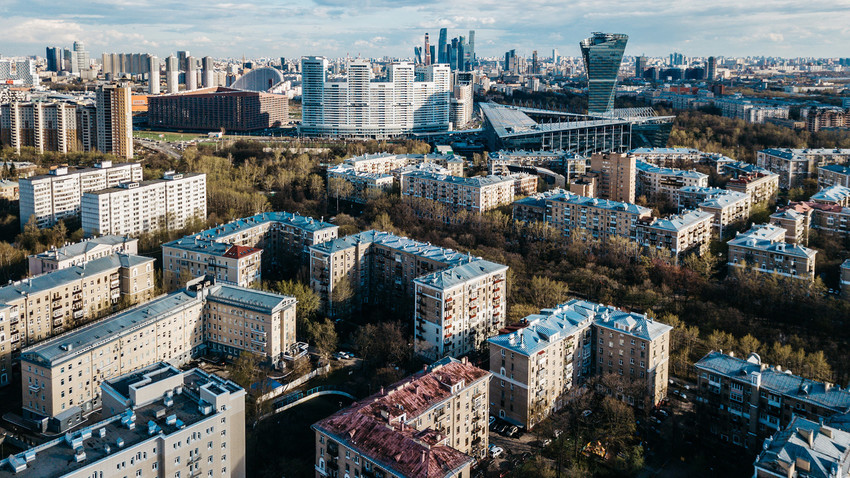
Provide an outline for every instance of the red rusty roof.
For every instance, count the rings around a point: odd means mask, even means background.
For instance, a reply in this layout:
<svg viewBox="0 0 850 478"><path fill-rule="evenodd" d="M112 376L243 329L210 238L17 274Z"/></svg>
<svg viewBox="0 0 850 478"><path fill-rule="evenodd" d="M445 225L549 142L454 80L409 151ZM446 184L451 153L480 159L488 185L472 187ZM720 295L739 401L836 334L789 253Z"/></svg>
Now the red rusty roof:
<svg viewBox="0 0 850 478"><path fill-rule="evenodd" d="M245 246L233 245L223 254L224 257L233 258L241 258L261 251L261 249L249 247Z"/></svg>

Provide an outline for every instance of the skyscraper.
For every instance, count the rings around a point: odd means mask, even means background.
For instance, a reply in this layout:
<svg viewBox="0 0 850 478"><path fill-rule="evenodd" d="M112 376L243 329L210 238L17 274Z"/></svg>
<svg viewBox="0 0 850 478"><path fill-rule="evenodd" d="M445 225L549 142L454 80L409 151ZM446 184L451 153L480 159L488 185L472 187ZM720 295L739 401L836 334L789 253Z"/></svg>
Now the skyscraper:
<svg viewBox="0 0 850 478"><path fill-rule="evenodd" d="M85 44L80 41L75 41L73 45L73 51L71 57L71 72L74 73L79 74L81 70L86 70L90 68L90 60L89 53L85 48Z"/></svg>
<svg viewBox="0 0 850 478"><path fill-rule="evenodd" d="M304 57L301 61L302 83L302 124L320 125L324 125L324 91L327 78L328 60L324 57Z"/></svg>
<svg viewBox="0 0 850 478"><path fill-rule="evenodd" d="M555 48L554 47L552 56L553 60L553 63L558 64L559 62L559 56L557 48Z"/></svg>
<svg viewBox="0 0 850 478"><path fill-rule="evenodd" d="M635 78L642 78L643 74L647 67L647 58L644 56L637 56L635 60Z"/></svg>
<svg viewBox="0 0 850 478"><path fill-rule="evenodd" d="M149 75L148 79L149 83L149 93L152 95L158 95L160 92L160 62L158 57L154 56L150 56L148 60L149 62Z"/></svg>
<svg viewBox="0 0 850 478"><path fill-rule="evenodd" d="M716 78L716 59L713 55L707 59L707 81L714 81Z"/></svg>
<svg viewBox="0 0 850 478"><path fill-rule="evenodd" d="M171 94L179 92L179 59L173 55L166 58L166 72L167 92Z"/></svg>
<svg viewBox="0 0 850 478"><path fill-rule="evenodd" d="M132 113L131 109L132 101L130 88L126 84L112 85L105 85L98 88L96 97L97 139L97 146L100 151L129 159L133 158L132 119Z"/></svg>
<svg viewBox="0 0 850 478"><path fill-rule="evenodd" d="M197 89L198 85L198 81L197 71L195 67L195 59L191 56L187 56L187 68L185 72L185 89L189 91Z"/></svg>
<svg viewBox="0 0 850 478"><path fill-rule="evenodd" d="M581 41L580 45L588 78L588 113L603 113L613 110L616 88L617 77L628 38L626 34L610 34L594 32L592 36Z"/></svg>
<svg viewBox="0 0 850 478"><path fill-rule="evenodd" d="M422 47L418 46L414 46L414 62L417 64L422 64Z"/></svg>
<svg viewBox="0 0 850 478"><path fill-rule="evenodd" d="M447 35L447 28L441 28L439 34L438 44L437 48L438 58L437 63L444 64L448 62L446 57Z"/></svg>
<svg viewBox="0 0 850 478"><path fill-rule="evenodd" d="M468 43L468 47L467 49L468 51L469 65L466 71L474 69L476 59L475 54L475 31L470 29L469 34Z"/></svg>
<svg viewBox="0 0 850 478"><path fill-rule="evenodd" d="M178 70L182 71L186 71L188 67L188 59L190 56L190 51L177 51L178 65Z"/></svg>
<svg viewBox="0 0 850 478"><path fill-rule="evenodd" d="M425 32L424 51L424 65L427 66L431 64L431 50L429 40L429 34Z"/></svg>
<svg viewBox="0 0 850 478"><path fill-rule="evenodd" d="M536 49L532 53L532 74L538 74L540 73L538 60L538 53Z"/></svg>
<svg viewBox="0 0 850 478"><path fill-rule="evenodd" d="M214 65L213 60L210 56L205 56L202 61L203 73L203 87L208 88L214 86Z"/></svg>
<svg viewBox="0 0 850 478"><path fill-rule="evenodd" d="M62 53L62 49L59 47L46 47L47 71L56 72L62 71L63 62Z"/></svg>

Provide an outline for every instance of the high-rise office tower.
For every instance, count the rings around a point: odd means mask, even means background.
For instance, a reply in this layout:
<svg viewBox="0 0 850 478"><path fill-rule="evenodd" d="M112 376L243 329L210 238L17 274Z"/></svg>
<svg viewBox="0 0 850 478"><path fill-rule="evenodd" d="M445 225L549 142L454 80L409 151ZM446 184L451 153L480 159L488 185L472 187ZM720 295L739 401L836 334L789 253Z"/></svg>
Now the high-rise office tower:
<svg viewBox="0 0 850 478"><path fill-rule="evenodd" d="M46 47L47 71L58 72L63 70L63 66L62 49L59 47Z"/></svg>
<svg viewBox="0 0 850 478"><path fill-rule="evenodd" d="M152 95L158 95L160 92L160 62L158 57L154 56L150 56L148 59L149 65L149 73L148 77L149 85L149 93Z"/></svg>
<svg viewBox="0 0 850 478"><path fill-rule="evenodd" d="M613 110L616 88L617 77L628 38L626 34L610 34L594 32L592 36L581 41L580 45L588 78L588 113L603 113Z"/></svg>
<svg viewBox="0 0 850 478"><path fill-rule="evenodd" d="M182 71L186 71L188 67L188 59L190 56L190 51L177 51L178 65L178 70Z"/></svg>
<svg viewBox="0 0 850 478"><path fill-rule="evenodd" d="M431 50L429 40L429 34L425 32L424 47L424 57L425 55L424 61L424 65L427 66L431 64Z"/></svg>
<svg viewBox="0 0 850 478"><path fill-rule="evenodd" d="M466 62L465 57L466 56L465 41L464 37L460 36L458 39L457 64L453 65L453 69L460 71L465 71L465 66Z"/></svg>
<svg viewBox="0 0 850 478"><path fill-rule="evenodd" d="M207 56L202 59L203 75L203 87L207 88L215 86L214 83L214 63L212 57Z"/></svg>
<svg viewBox="0 0 850 478"><path fill-rule="evenodd" d="M166 67L166 74L167 92L171 94L179 92L179 59L173 55L171 55L165 59Z"/></svg>
<svg viewBox="0 0 850 478"><path fill-rule="evenodd" d="M446 57L447 35L447 28L441 28L439 34L438 44L437 48L438 58L437 63L444 64L448 62Z"/></svg>
<svg viewBox="0 0 850 478"><path fill-rule="evenodd" d="M436 51L436 45L430 45L430 50L431 64L435 64L435 61L433 61L437 58Z"/></svg>
<svg viewBox="0 0 850 478"><path fill-rule="evenodd" d="M195 63L195 59L191 56L187 56L187 68L185 71L185 89L189 91L197 89L198 85L198 77L196 68Z"/></svg>
<svg viewBox="0 0 850 478"><path fill-rule="evenodd" d="M414 60L416 64L422 64L422 47L418 46L414 46Z"/></svg>
<svg viewBox="0 0 850 478"><path fill-rule="evenodd" d="M324 57L304 57L301 62L302 84L302 124L324 125L324 91L327 78L328 60Z"/></svg>
<svg viewBox="0 0 850 478"><path fill-rule="evenodd" d="M505 53L505 61L504 70L509 72L513 72L516 68L516 53L515 48Z"/></svg>
<svg viewBox="0 0 850 478"><path fill-rule="evenodd" d="M459 44L458 38L453 38L449 49L448 62L450 65L451 69L457 69L458 58Z"/></svg>
<svg viewBox="0 0 850 478"><path fill-rule="evenodd" d="M636 57L635 62L635 72L634 76L637 78L642 78L643 74L647 67L647 57L641 55Z"/></svg>
<svg viewBox="0 0 850 478"><path fill-rule="evenodd" d="M532 74L539 74L540 72L538 60L538 53L535 49L532 53Z"/></svg>
<svg viewBox="0 0 850 478"><path fill-rule="evenodd" d="M469 68L466 70L472 70L475 66L476 59L475 54L475 31L470 29L469 33L468 46L466 49L468 52L469 64Z"/></svg>
<svg viewBox="0 0 850 478"><path fill-rule="evenodd" d="M716 78L716 59L713 55L707 59L707 81L714 81Z"/></svg>
<svg viewBox="0 0 850 478"><path fill-rule="evenodd" d="M79 74L81 70L86 70L90 68L90 60L89 53L85 48L85 44L80 41L75 41L73 45L73 51L71 57L71 72L74 73Z"/></svg>
<svg viewBox="0 0 850 478"><path fill-rule="evenodd" d="M557 48L555 48L554 47L552 56L554 65L559 63L559 56Z"/></svg>
<svg viewBox="0 0 850 478"><path fill-rule="evenodd" d="M97 146L100 151L129 159L133 158L132 119L132 112L131 107L132 103L130 87L125 84L113 84L99 87L96 94Z"/></svg>
<svg viewBox="0 0 850 478"><path fill-rule="evenodd" d="M72 53L70 49L64 48L62 50L63 65L62 63L61 71L71 71L72 63Z"/></svg>

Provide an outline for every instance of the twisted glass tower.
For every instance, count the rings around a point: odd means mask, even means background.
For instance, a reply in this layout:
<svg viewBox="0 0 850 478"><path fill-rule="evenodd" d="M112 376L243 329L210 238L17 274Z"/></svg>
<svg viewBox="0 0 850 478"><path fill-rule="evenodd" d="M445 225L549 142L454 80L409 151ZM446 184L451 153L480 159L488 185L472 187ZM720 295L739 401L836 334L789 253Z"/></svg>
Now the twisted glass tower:
<svg viewBox="0 0 850 478"><path fill-rule="evenodd" d="M588 114L601 114L613 110L617 77L628 38L626 34L593 33L591 37L581 41L580 45L588 77Z"/></svg>

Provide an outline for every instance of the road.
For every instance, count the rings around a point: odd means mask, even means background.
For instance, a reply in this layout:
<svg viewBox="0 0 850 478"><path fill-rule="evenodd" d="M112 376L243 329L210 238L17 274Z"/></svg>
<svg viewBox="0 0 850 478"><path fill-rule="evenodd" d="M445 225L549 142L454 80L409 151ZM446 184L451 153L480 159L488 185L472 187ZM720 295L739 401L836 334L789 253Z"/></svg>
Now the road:
<svg viewBox="0 0 850 478"><path fill-rule="evenodd" d="M158 142L140 138L133 138L140 146L165 154L175 159L179 159L181 155L178 151L173 148L165 143L158 143Z"/></svg>

